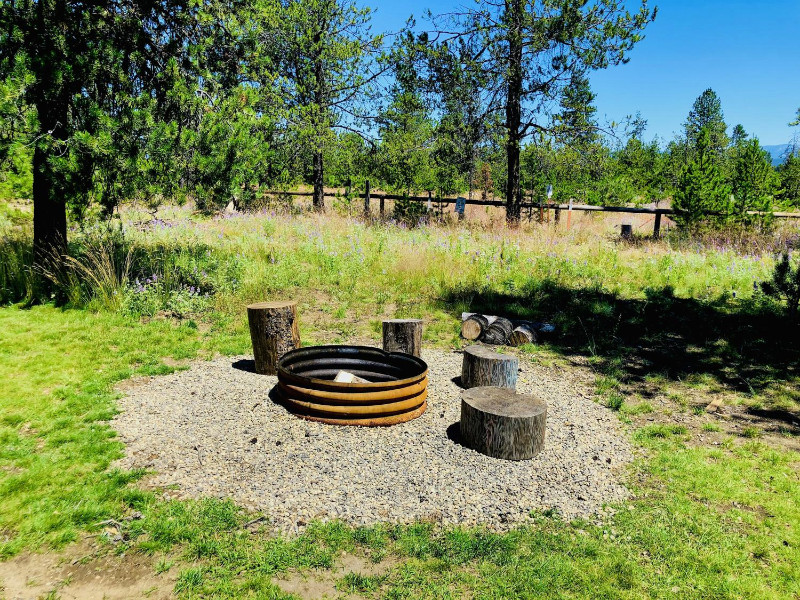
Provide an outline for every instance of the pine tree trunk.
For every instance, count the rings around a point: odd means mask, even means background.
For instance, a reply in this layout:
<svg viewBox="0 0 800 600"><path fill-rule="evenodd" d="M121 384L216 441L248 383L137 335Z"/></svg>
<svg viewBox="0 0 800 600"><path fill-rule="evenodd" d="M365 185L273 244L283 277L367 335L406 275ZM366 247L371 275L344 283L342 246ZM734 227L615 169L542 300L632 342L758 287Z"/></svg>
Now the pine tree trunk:
<svg viewBox="0 0 800 600"><path fill-rule="evenodd" d="M325 208L324 199L324 183L323 160L323 154L321 150L317 150L314 154L313 163L313 209L319 212L324 212Z"/></svg>
<svg viewBox="0 0 800 600"><path fill-rule="evenodd" d="M508 44L509 48L508 65L508 92L506 102L506 126L508 135L506 144L507 162L506 202L507 222L512 225L518 224L521 216L520 178L521 106L522 89L523 85L521 21L522 15L522 0L506 0L506 12L508 16Z"/></svg>
<svg viewBox="0 0 800 600"><path fill-rule="evenodd" d="M34 213L33 217L34 235L33 243L34 251L34 266L48 270L59 269L62 264L67 247L66 199L63 194L57 190L53 176L49 166L47 153L38 142L34 150L32 165L33 184L32 189ZM60 121L55 110L48 107L37 107L42 122L41 131L54 131L54 136L63 138L66 116ZM46 115L50 117L46 122L42 115Z"/></svg>
<svg viewBox="0 0 800 600"><path fill-rule="evenodd" d="M317 117L320 121L319 125L324 122L326 111L325 76L321 54L322 30L325 24L319 23L320 29L314 35L314 46L316 54L314 65L315 90L314 94L317 112ZM316 212L325 212L324 195L324 164L322 142L323 133L318 125L316 133L317 138L313 159L313 207Z"/></svg>

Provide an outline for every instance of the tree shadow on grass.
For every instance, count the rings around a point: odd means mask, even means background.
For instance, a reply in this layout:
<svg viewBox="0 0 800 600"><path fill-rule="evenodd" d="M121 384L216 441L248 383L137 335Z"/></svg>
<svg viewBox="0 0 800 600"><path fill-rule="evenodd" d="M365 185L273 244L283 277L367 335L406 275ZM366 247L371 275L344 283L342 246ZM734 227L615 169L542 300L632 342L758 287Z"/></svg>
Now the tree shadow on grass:
<svg viewBox="0 0 800 600"><path fill-rule="evenodd" d="M568 288L546 281L511 294L461 288L449 290L441 299L444 305L474 312L503 315L522 320L547 321L556 324L556 332L547 341L566 354L590 356L623 369L629 383L644 382L648 376L654 375L673 380L684 380L693 376L710 376L729 389L752 394L766 392L782 382L796 382L800 373L800 329L769 303L752 300L743 301L724 296L710 301L675 297L671 288L649 289L641 299L621 298L615 294L592 288Z"/></svg>

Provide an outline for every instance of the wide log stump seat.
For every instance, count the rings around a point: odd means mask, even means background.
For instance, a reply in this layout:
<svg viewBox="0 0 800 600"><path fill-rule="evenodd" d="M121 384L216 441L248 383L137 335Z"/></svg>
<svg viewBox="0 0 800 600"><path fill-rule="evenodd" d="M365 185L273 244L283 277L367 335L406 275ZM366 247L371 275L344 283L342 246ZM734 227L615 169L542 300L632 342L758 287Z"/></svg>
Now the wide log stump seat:
<svg viewBox="0 0 800 600"><path fill-rule="evenodd" d="M546 403L535 396L517 393L512 389L493 387L477 387L462 392L460 431L462 441L464 445L490 457L512 460L520 460L533 458L543 449L545 440L547 407Z"/></svg>

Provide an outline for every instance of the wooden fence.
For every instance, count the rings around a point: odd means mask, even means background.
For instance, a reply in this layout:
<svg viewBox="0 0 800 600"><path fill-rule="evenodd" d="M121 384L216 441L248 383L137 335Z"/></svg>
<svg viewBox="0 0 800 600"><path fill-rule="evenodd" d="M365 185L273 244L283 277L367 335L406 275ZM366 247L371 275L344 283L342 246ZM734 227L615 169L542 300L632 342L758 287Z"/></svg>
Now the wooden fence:
<svg viewBox="0 0 800 600"><path fill-rule="evenodd" d="M606 212L654 215L653 237L659 237L661 227L662 215L673 215L679 212L669 208L657 208L587 205L570 203L566 204L547 202L540 203L530 202L524 202L520 205L522 210L528 210L530 216L533 210L538 210L541 216L544 210L555 210L554 220L558 223L561 210L567 211ZM428 196L410 196L382 193L371 193L369 182L366 183L364 192L350 196L364 199L364 215L371 216L371 203L373 199L379 201L379 211L381 218L385 216L385 200L400 201L421 202L436 205L439 211L445 205L455 204L459 198L436 198L429 192ZM506 207L506 202L499 200L475 200L465 199L465 205ZM790 212L780 212L764 213L757 211L747 211L747 215L770 214L775 218L800 219L800 213ZM311 196L306 192L267 192L280 195L297 196ZM337 197L342 195L325 191L324 197Z"/></svg>

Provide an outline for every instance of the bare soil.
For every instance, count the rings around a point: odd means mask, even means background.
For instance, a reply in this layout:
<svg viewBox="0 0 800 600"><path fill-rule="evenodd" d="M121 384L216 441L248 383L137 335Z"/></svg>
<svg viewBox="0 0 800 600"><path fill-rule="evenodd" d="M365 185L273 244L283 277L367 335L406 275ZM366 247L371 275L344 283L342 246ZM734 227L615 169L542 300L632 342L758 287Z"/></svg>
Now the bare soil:
<svg viewBox="0 0 800 600"><path fill-rule="evenodd" d="M155 558L132 553L117 555L109 553L108 548L86 543L77 543L58 553L25 553L0 564L0 598L7 600L37 600L51 595L62 600L130 600L144 598L151 600L166 600L174 597L172 592L179 569L173 568L163 574L156 574Z"/></svg>
<svg viewBox="0 0 800 600"><path fill-rule="evenodd" d="M300 573L296 572L290 572L279 578L275 578L275 583L284 592L295 595L305 600L318 600L338 598L347 598L353 600L363 597L359 595L339 590L336 585L341 578L350 573L366 576L379 576L387 573L398 564L398 560L386 559L377 563L356 555L343 553L338 565L334 570L317 570Z"/></svg>

